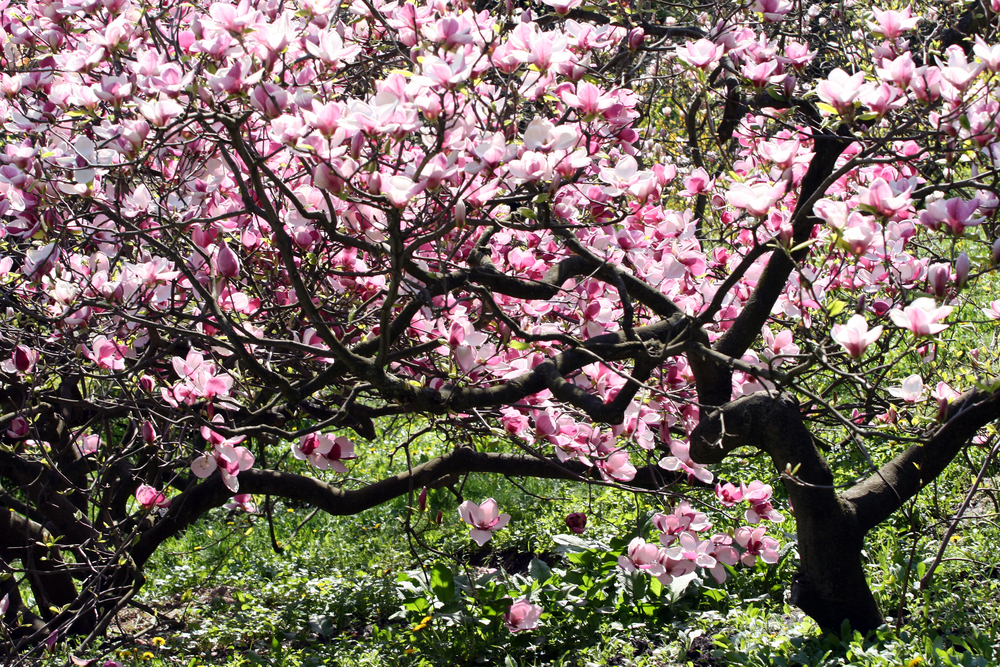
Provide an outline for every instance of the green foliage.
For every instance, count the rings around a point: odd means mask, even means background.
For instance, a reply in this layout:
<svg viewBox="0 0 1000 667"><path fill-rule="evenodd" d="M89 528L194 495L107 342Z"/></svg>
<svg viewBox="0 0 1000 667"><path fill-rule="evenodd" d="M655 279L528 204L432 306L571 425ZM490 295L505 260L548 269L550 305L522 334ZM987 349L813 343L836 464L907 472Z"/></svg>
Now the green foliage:
<svg viewBox="0 0 1000 667"><path fill-rule="evenodd" d="M1000 624L994 611L1000 585L994 545L1000 540L991 493L982 492L957 530L926 589L919 588L953 514L982 463L985 451L972 448L965 465L954 466L903 512L898 513L868 536L866 557L873 591L894 624L903 599L901 628L885 627L867 639L847 630L840 635L822 635L811 621L785 603L784 594L797 566L793 520L785 523L785 545L778 565L729 568L725 585L692 577L667 588L645 575L627 574L616 565L630 538L645 531L657 501L617 490L541 480L510 484L474 474L452 488L430 489L425 513L418 512L405 497L352 517L318 515L302 525L312 508L275 503L271 512L280 554L273 549L267 517L218 512L164 547L149 566L142 602L159 613L158 625L148 616L132 617L98 650L129 665L193 667L203 665L292 667L302 665L418 667L435 665L590 666L634 665L638 667L721 664L764 665L871 665L875 666L984 665L1000 663ZM468 527L456 519L459 499L492 496L514 519L481 550L468 539ZM714 469L720 480L756 476L780 487L764 457L730 458ZM544 608L538 630L510 633L503 617L513 601L526 598ZM379 477L391 470L388 459L369 456L357 463L352 475ZM565 535L565 515L584 510L590 519L584 536ZM446 447L430 438L410 444L411 452L428 458ZM995 462L987 471L987 489L996 488L1000 470ZM51 664L64 664L68 656L60 648Z"/></svg>

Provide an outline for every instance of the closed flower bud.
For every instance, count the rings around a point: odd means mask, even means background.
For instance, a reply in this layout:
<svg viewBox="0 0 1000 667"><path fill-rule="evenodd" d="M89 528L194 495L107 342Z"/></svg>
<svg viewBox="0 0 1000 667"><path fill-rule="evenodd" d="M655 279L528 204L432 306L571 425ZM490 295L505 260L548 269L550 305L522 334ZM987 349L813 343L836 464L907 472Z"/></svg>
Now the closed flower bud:
<svg viewBox="0 0 1000 667"><path fill-rule="evenodd" d="M239 276L241 268L240 262L238 257L228 246L224 240L222 240L220 246L217 258L217 269L220 276L227 278L235 278Z"/></svg>
<svg viewBox="0 0 1000 667"><path fill-rule="evenodd" d="M153 424L147 420L142 424L142 435L143 439L146 444L153 444L157 437Z"/></svg>
<svg viewBox="0 0 1000 667"><path fill-rule="evenodd" d="M955 264L956 270L956 276L955 278L956 286L961 289L966 283L970 274L971 266L968 255L963 251L958 257Z"/></svg>
<svg viewBox="0 0 1000 667"><path fill-rule="evenodd" d="M568 528L575 534L582 534L586 528L587 518L585 514L581 512L575 512L566 516L565 521Z"/></svg>

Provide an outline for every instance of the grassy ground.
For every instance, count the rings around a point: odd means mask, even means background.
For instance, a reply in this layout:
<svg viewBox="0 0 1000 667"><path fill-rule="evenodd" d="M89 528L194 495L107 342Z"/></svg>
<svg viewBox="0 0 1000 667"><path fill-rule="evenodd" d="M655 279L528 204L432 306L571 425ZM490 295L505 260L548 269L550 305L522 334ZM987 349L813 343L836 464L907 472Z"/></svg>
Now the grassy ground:
<svg viewBox="0 0 1000 667"><path fill-rule="evenodd" d="M415 513L406 531L407 500L403 498L355 517L312 516L310 508L274 503L273 538L267 518L219 511L164 547L150 565L141 609L123 615L108 643L87 655L146 665L283 665L574 665L578 666L755 665L987 665L1000 663L1000 625L995 601L1000 590L996 494L985 491L976 497L969 520L961 522L927 588L918 587L983 453L973 450L967 463L955 465L939 483L869 536L867 556L872 587L893 623L867 639L846 629L839 635L823 635L808 618L784 603L784 592L797 563L793 536L788 534L778 565L733 569L725 586L695 579L685 587L659 590L645 577L627 577L614 563L626 544L659 508L649 499L620 491L543 481L512 482L475 475L464 481L460 491L465 498L495 497L513 521L481 550L468 538L468 527L458 523L456 494L448 489L432 490L425 513ZM511 635L502 625L503 600L527 595L546 608L539 629ZM564 535L566 513L584 510L591 521L582 539ZM374 477L388 470L389 461L368 455L351 474ZM736 471L768 474L757 458L715 471L722 478ZM1000 472L993 469L985 487L995 489ZM435 445L424 445L419 457L433 456Z"/></svg>

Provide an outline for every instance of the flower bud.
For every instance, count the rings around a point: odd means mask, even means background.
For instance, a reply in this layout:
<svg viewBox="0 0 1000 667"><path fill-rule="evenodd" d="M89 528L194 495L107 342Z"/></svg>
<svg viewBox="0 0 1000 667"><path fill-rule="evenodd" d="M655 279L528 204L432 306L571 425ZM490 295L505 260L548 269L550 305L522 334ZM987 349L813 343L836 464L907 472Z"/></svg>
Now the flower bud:
<svg viewBox="0 0 1000 667"><path fill-rule="evenodd" d="M993 265L1000 265L1000 237L994 241L992 247L991 258Z"/></svg>
<svg viewBox="0 0 1000 667"><path fill-rule="evenodd" d="M636 27L631 30L628 35L628 49L635 52L643 42L645 33L642 27Z"/></svg>
<svg viewBox="0 0 1000 667"><path fill-rule="evenodd" d="M25 418L20 416L14 418L11 422L6 434L12 438L19 439L27 436L29 429L29 424Z"/></svg>
<svg viewBox="0 0 1000 667"><path fill-rule="evenodd" d="M142 436L145 443L150 445L154 443L157 437L153 424L147 420L142 424Z"/></svg>
<svg viewBox="0 0 1000 667"><path fill-rule="evenodd" d="M581 512L575 512L566 516L565 521L568 528L575 534L582 534L586 528L587 518L585 514Z"/></svg>
<svg viewBox="0 0 1000 667"><path fill-rule="evenodd" d="M216 262L219 275L226 278L235 278L239 276L241 268L240 262L238 257L228 246L224 240L222 240Z"/></svg>
<svg viewBox="0 0 1000 667"><path fill-rule="evenodd" d="M948 282L950 278L950 270L948 264L939 263L931 266L928 270L928 284L931 292L936 298L941 298L947 293Z"/></svg>
<svg viewBox="0 0 1000 667"><path fill-rule="evenodd" d="M960 290L966 283L970 274L971 266L968 255L963 251L958 257L955 264L956 272L955 283Z"/></svg>
<svg viewBox="0 0 1000 667"><path fill-rule="evenodd" d="M155 386L155 382L152 376L144 374L139 379L139 385L142 390L147 393L152 393Z"/></svg>
<svg viewBox="0 0 1000 667"><path fill-rule="evenodd" d="M428 489L425 485L422 489L418 496L418 508L420 512L424 512L426 509L426 505Z"/></svg>

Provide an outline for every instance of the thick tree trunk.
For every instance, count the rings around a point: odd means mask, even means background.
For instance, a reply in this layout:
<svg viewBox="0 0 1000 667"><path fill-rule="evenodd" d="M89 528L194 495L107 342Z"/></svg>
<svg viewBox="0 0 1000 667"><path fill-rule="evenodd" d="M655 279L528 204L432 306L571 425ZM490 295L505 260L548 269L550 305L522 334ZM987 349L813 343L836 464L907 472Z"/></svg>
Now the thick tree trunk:
<svg viewBox="0 0 1000 667"><path fill-rule="evenodd" d="M813 443L811 435L802 422L797 402L788 395L775 396L760 393L738 399L707 415L692 434L692 458L703 463L719 462L736 447L748 446L769 452L777 471L795 471L784 479L797 524L800 565L791 590L791 600L825 629L838 630L845 619L854 628L863 632L882 625L883 618L865 578L861 557L864 535L852 505L843 501L835 491L830 468Z"/></svg>
<svg viewBox="0 0 1000 667"><path fill-rule="evenodd" d="M945 469L977 430L1000 417L1000 393L970 392L951 403L945 423L924 442L912 446L888 462L869 478L838 494L833 485L833 475L803 422L797 402L790 395L761 392L728 403L703 415L702 420L691 436L691 456L697 463L717 463L739 446L749 446L769 453L777 470L784 473L785 485L796 518L800 567L791 588L791 600L825 629L837 631L846 619L855 630L865 632L883 624L883 617L866 580L861 555L865 535L899 508Z"/></svg>

